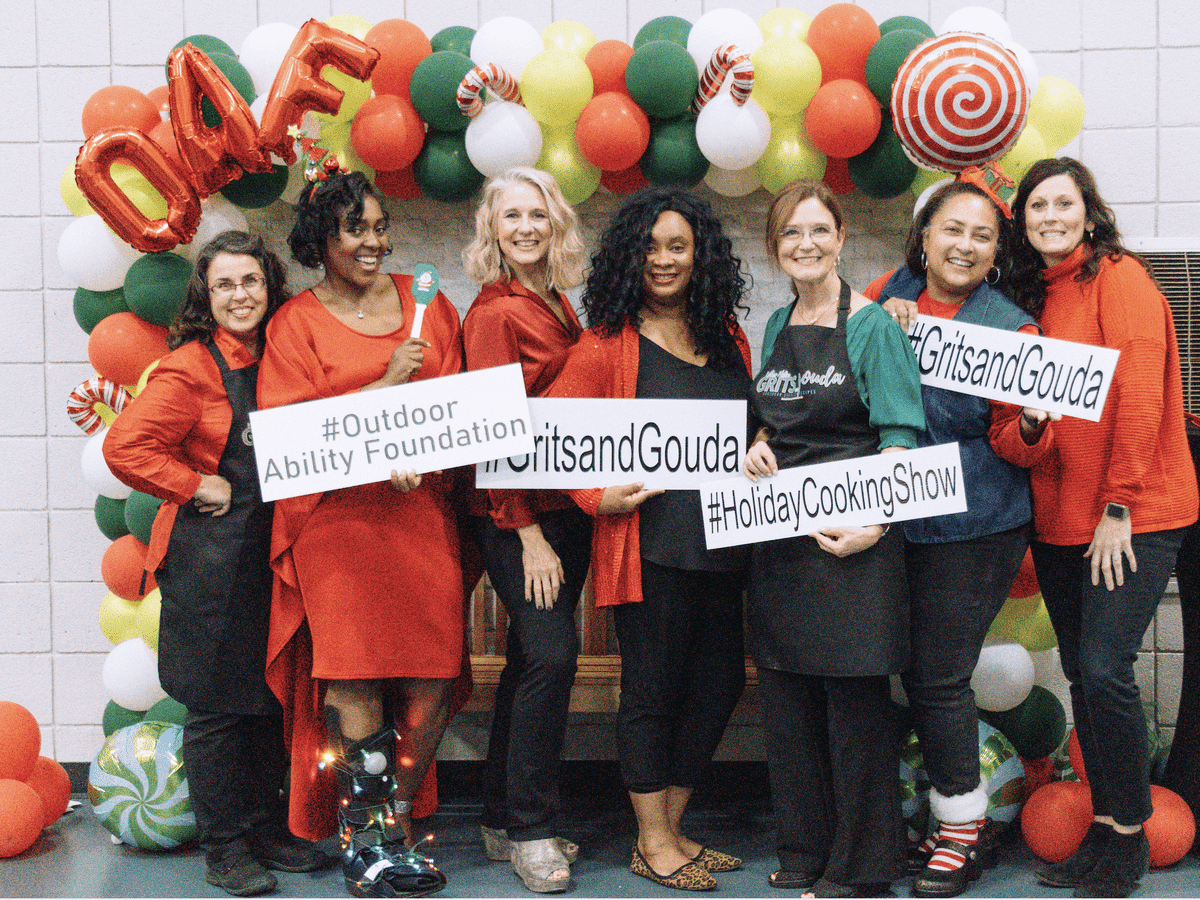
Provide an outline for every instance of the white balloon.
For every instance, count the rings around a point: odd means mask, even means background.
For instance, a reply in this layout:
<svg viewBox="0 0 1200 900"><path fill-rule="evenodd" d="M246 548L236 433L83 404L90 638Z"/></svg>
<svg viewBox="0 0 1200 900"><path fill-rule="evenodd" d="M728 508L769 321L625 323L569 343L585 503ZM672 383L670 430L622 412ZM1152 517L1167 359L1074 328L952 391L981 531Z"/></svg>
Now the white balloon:
<svg viewBox="0 0 1200 900"><path fill-rule="evenodd" d="M542 149L542 133L538 124L527 110L519 104L505 101L496 101L486 104L481 112L468 125L465 135L465 146L468 157L474 167L489 178L495 177L515 166L534 166L540 157Z"/></svg>
<svg viewBox="0 0 1200 900"><path fill-rule="evenodd" d="M763 35L756 21L744 12L729 8L719 8L704 14L696 21L689 32L687 48L697 67L698 72L703 73L715 50L726 43L735 43L740 53L751 54L763 43Z"/></svg>
<svg viewBox="0 0 1200 900"><path fill-rule="evenodd" d="M215 193L201 202L201 218L195 236L186 248L186 257L194 263L201 249L211 240L222 232L229 230L247 230L248 226L244 213L221 194Z"/></svg>
<svg viewBox="0 0 1200 900"><path fill-rule="evenodd" d="M1039 69L1032 55L1022 46L1010 41L1003 44L1004 48L1015 56L1025 82L1028 96L1031 100L1037 89L1039 78Z"/></svg>
<svg viewBox="0 0 1200 900"><path fill-rule="evenodd" d="M91 437L85 445L81 457L81 466L84 479L88 486L97 493L115 500L125 500L132 494L132 489L119 480L110 470L103 456L103 441L108 429L104 429Z"/></svg>
<svg viewBox="0 0 1200 900"><path fill-rule="evenodd" d="M1012 41L1011 29L1003 17L998 13L986 8L971 6L957 10L946 18L937 32L938 36L951 32L965 32L982 34L1004 44Z"/></svg>
<svg viewBox="0 0 1200 900"><path fill-rule="evenodd" d="M102 682L111 699L120 706L135 711L144 711L168 696L159 683L157 654L140 638L133 638L119 644L110 651L102 667Z"/></svg>
<svg viewBox="0 0 1200 900"><path fill-rule="evenodd" d="M971 687L975 694L977 706L981 709L994 712L1005 711L1016 707L1028 697L1034 683L1035 668L1033 660L1026 648L1014 643L1001 643L983 647L971 680Z"/></svg>
<svg viewBox="0 0 1200 900"><path fill-rule="evenodd" d="M932 195L949 181L953 180L953 176L947 176L946 178L936 182L924 189L915 202L912 215L915 220Z"/></svg>
<svg viewBox="0 0 1200 900"><path fill-rule="evenodd" d="M296 27L283 23L270 23L256 28L247 35L240 48L238 59L250 74L257 94L264 95L269 92L275 77L298 31Z"/></svg>
<svg viewBox="0 0 1200 900"><path fill-rule="evenodd" d="M99 215L94 213L76 218L65 228L58 245L58 261L65 274L78 286L93 291L106 291L123 287L128 268L143 254L123 241L110 230Z"/></svg>
<svg viewBox="0 0 1200 900"><path fill-rule="evenodd" d="M738 171L727 170L711 164L703 182L716 193L726 197L740 197L748 195L761 187L761 183L756 173L752 167Z"/></svg>
<svg viewBox="0 0 1200 900"><path fill-rule="evenodd" d="M712 164L728 170L741 170L757 162L767 148L771 134L770 117L753 98L739 107L727 90L723 90L703 107L696 121L696 139L699 149Z"/></svg>
<svg viewBox="0 0 1200 900"><path fill-rule="evenodd" d="M533 57L543 52L546 48L540 33L530 24L521 19L510 16L503 16L491 20L480 27L472 39L469 57L478 65L492 62L504 69L514 78L519 79L525 67Z"/></svg>

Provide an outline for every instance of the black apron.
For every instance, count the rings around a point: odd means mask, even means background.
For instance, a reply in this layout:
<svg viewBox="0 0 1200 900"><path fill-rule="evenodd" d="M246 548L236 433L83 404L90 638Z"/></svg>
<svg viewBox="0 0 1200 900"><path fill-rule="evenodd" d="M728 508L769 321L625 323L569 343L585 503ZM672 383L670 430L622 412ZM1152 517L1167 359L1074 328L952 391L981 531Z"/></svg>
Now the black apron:
<svg viewBox="0 0 1200 900"><path fill-rule="evenodd" d="M869 549L842 559L827 553L808 535L760 543L754 546L747 603L752 655L760 667L811 675L843 677L891 674L902 670L908 657L908 600L902 531L896 527ZM754 387L754 413L758 422L772 430L770 445L781 469L876 454L879 436L857 391L846 346L846 323L850 307L850 287L843 281L835 327L787 326L781 331Z"/></svg>
<svg viewBox="0 0 1200 900"><path fill-rule="evenodd" d="M249 413L254 410L258 363L231 372L218 348L210 341L207 346L219 369L233 417L216 473L228 480L232 490L231 510L219 517L199 512L191 501L178 507L164 561L155 575L163 598L159 635L159 676L163 689L192 712L277 716L283 711L264 680L272 580L269 559L273 504L262 503L249 424Z"/></svg>

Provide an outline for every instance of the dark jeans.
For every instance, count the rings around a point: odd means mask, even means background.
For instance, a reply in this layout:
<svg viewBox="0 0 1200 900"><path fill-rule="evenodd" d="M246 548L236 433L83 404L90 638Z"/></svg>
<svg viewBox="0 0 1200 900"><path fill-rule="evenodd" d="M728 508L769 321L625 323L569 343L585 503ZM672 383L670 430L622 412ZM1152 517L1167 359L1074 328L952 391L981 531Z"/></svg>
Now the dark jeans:
<svg viewBox="0 0 1200 900"><path fill-rule="evenodd" d="M743 572L690 571L663 566L641 559L643 602L612 607L622 662L621 691L616 730L619 760L626 788L633 793L652 793L672 786L693 788L716 750L745 684L745 659L741 594L744 581Z"/></svg>
<svg viewBox="0 0 1200 900"><path fill-rule="evenodd" d="M902 675L931 784L945 798L973 791L980 783L977 707L970 681L988 630L1008 595L1029 543L1029 525L968 540L937 544L907 543L906 561L910 590L912 656L910 666Z"/></svg>
<svg viewBox="0 0 1200 900"><path fill-rule="evenodd" d="M490 827L507 829L511 840L527 841L551 837L558 806L558 773L579 646L574 616L590 560L591 518L575 508L541 514L539 521L544 537L559 556L565 577L554 607L540 610L526 600L521 540L515 531L499 529L490 518L475 518L476 535L491 583L509 616L506 662L498 684L488 753L483 772L483 822Z"/></svg>
<svg viewBox="0 0 1200 900"><path fill-rule="evenodd" d="M1174 737L1164 776L1164 784L1177 793L1189 804L1196 818L1200 822L1200 522L1188 528L1177 559L1176 570L1179 586L1184 649L1181 693ZM1195 846L1200 847L1199 835Z"/></svg>
<svg viewBox="0 0 1200 900"><path fill-rule="evenodd" d="M844 885L890 883L900 872L905 850L905 834L901 815L896 728L888 676L848 678L811 676L759 667L758 672L767 755L777 833L777 852L782 868L821 872L827 880Z"/></svg>
<svg viewBox="0 0 1200 900"><path fill-rule="evenodd" d="M213 850L247 834L252 827L273 822L286 827L287 811L281 793L289 758L284 747L281 717L198 712L189 712L184 724L182 748L192 807L197 821L199 845L206 850Z"/></svg>
<svg viewBox="0 0 1200 900"><path fill-rule="evenodd" d="M1034 541L1032 548L1037 576L1058 641L1063 670L1070 683L1073 716L1092 793L1093 813L1112 816L1118 824L1135 827L1151 815L1147 726L1133 670L1137 652L1169 579L1185 529L1132 535L1132 545L1137 564L1136 574L1124 562L1124 585L1108 591L1102 577L1098 586L1091 583L1090 561L1082 556L1088 545L1058 546Z"/></svg>

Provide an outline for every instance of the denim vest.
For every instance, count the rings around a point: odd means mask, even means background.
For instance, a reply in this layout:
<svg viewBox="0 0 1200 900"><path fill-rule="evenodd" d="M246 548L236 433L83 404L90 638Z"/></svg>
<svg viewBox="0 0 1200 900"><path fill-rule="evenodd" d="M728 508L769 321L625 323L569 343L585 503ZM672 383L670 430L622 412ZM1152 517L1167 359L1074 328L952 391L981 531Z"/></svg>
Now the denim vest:
<svg viewBox="0 0 1200 900"><path fill-rule="evenodd" d="M1028 472L1002 459L991 448L988 431L991 423L990 400L922 384L922 395L927 429L917 438L919 448L958 441L968 506L965 512L913 520L904 523L905 537L915 543L943 543L974 538L1011 529L1032 520ZM964 302L955 317L956 321L1014 331L1035 321L999 291L984 282ZM881 302L892 296L915 301L926 287L925 279L914 276L906 266L902 266L889 279L878 298Z"/></svg>

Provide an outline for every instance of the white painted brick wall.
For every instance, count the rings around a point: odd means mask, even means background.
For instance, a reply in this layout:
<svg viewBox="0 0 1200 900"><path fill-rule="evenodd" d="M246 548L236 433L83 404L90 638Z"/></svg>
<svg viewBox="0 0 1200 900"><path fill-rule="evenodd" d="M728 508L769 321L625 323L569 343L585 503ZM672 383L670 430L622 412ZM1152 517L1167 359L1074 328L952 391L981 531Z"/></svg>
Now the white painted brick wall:
<svg viewBox="0 0 1200 900"><path fill-rule="evenodd" d="M70 311L75 286L57 265L57 240L71 219L60 197L59 182L83 140L80 113L88 96L114 82L148 90L162 83L166 53L182 36L215 33L236 49L257 25L352 13L374 22L391 17L408 18L431 35L450 25L478 26L500 15L516 15L540 28L554 19L586 23L601 38L631 41L645 21L668 13L694 20L709 9L732 5L756 17L776 5L795 5L811 15L828 3L763 0L261 0L15 0L7 4L0 42L0 95L7 99L1 155L14 173L0 199L0 303L9 316L0 353L0 374L8 399L0 410L0 455L8 469L0 498L0 622L0 697L26 704L43 727L44 751L68 762L89 760L102 740L98 721L106 701L98 675L109 644L98 629L97 608L105 592L98 563L107 543L93 523L93 495L80 476L79 455L86 440L64 414L65 400L71 389L93 373L86 361L87 340ZM1191 0L1159 0L1155 5L1123 0L973 0L1006 16L1016 39L1033 53L1041 74L1065 77L1082 90L1089 108L1083 135L1062 152L1081 156L1097 173L1102 191L1114 204L1125 235L1200 237L1200 23ZM447 294L464 313L476 289L464 277L458 255L469 236L470 204L447 206L423 200L389 205L396 222L397 252L388 262L398 270L420 257L438 265ZM901 202L880 203L853 194L846 202L850 235L842 270L858 286L897 263L908 214ZM766 261L760 234L768 198L761 192L743 200L714 200L738 251L756 279L747 329L756 348L768 313L788 295L785 281ZM1163 724L1174 723L1181 649L1178 602L1168 599L1138 661L1139 684L1161 703ZM862 0L877 22L895 15L916 15L936 26L968 0ZM278 204L249 217L284 257L291 208ZM590 745L610 755L611 727L606 723L577 730L571 754L586 757ZM601 193L581 207L586 232L592 240L619 200ZM1039 655L1039 677L1065 698L1065 686L1054 653ZM294 265L288 274L297 289L316 279ZM480 743L465 732L446 746L466 751Z"/></svg>

